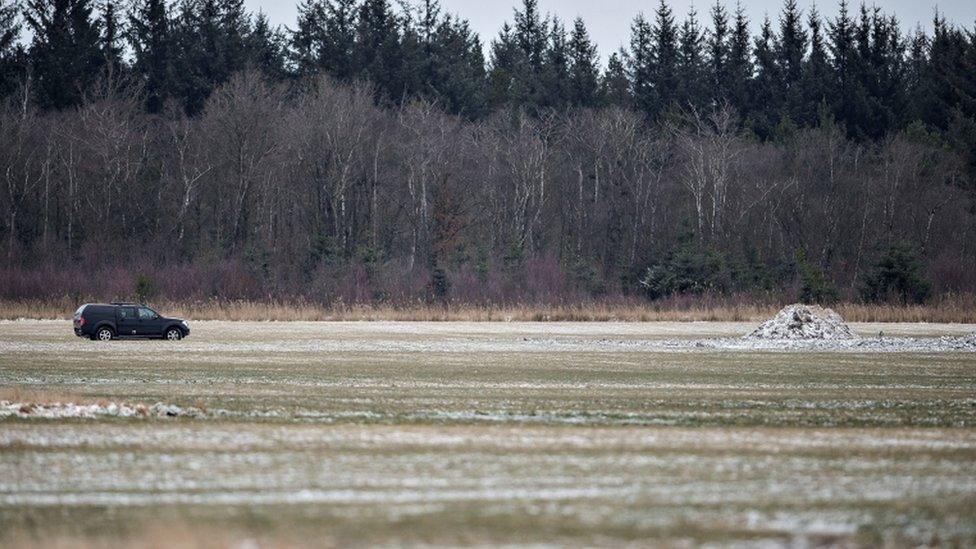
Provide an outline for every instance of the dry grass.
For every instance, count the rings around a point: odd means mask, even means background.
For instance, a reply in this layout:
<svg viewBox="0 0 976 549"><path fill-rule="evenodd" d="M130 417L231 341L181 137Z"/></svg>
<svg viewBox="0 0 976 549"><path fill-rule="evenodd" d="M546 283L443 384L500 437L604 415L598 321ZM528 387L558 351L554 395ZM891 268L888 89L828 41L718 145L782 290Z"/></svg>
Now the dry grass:
<svg viewBox="0 0 976 549"><path fill-rule="evenodd" d="M121 548L146 549L178 548L193 549L215 549L237 547L275 547L279 548L304 547L338 547L334 541L321 537L313 544L302 542L299 537L277 532L273 537L266 534L204 526L186 521L176 521L165 523L160 521L131 529L127 531L98 535L56 532L52 533L34 532L21 528L0 536L0 541L11 547L57 549L102 549Z"/></svg>
<svg viewBox="0 0 976 549"><path fill-rule="evenodd" d="M924 305L882 305L860 304L844 304L834 307L848 322L909 322L954 323L971 324L976 323L976 294L953 294L940 297Z"/></svg>
<svg viewBox="0 0 976 549"><path fill-rule="evenodd" d="M47 391L26 389L16 386L10 387L0 387L0 401L4 401L14 403L21 403L44 406L44 405L61 404L92 405L90 404L107 405L110 401L103 399L96 399L84 397L78 395L54 391Z"/></svg>
<svg viewBox="0 0 976 549"><path fill-rule="evenodd" d="M153 302L154 306L166 314L193 320L258 321L453 321L496 322L520 321L535 322L607 322L611 321L642 322L666 321L677 322L715 321L734 322L741 321L758 322L768 318L788 303L765 299L750 301L740 298L718 299L713 298L691 299L686 298L647 303L639 300L598 302L570 305L521 305L487 306L419 304L404 306L377 305L333 306L304 302L266 301ZM903 305L842 303L833 306L848 322L893 322L976 323L976 294L949 294L933 300L926 305ZM0 319L69 319L78 305L74 300L0 301Z"/></svg>

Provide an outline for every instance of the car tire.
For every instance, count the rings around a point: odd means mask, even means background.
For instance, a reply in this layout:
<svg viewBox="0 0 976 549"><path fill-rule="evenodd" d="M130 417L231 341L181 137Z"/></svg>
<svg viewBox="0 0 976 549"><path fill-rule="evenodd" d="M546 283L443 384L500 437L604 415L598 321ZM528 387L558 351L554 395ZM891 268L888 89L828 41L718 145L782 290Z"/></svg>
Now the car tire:
<svg viewBox="0 0 976 549"><path fill-rule="evenodd" d="M112 329L106 326L97 329L93 337L96 341L110 341L116 337Z"/></svg>
<svg viewBox="0 0 976 549"><path fill-rule="evenodd" d="M164 338L169 341L180 341L183 337L183 331L176 327L171 327L166 330L164 334Z"/></svg>

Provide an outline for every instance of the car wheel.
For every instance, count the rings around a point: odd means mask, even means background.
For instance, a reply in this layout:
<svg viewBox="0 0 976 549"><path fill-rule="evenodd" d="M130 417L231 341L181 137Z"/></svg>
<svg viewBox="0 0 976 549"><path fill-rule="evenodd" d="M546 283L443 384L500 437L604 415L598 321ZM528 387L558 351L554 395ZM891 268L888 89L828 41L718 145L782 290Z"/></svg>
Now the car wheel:
<svg viewBox="0 0 976 549"><path fill-rule="evenodd" d="M178 328L173 327L166 330L165 339L172 341L177 341L181 340L183 336L182 331Z"/></svg>
<svg viewBox="0 0 976 549"><path fill-rule="evenodd" d="M96 335L96 339L100 341L110 341L114 338L114 334L111 328L106 327L102 327L97 330Z"/></svg>

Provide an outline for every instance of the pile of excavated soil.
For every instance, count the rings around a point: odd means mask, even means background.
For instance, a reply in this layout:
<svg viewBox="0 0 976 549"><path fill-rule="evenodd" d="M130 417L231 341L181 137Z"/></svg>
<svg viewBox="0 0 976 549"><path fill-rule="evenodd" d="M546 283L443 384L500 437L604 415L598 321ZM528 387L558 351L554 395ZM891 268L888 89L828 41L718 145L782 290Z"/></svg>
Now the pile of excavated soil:
<svg viewBox="0 0 976 549"><path fill-rule="evenodd" d="M828 308L799 304L795 304L784 308L777 315L763 323L760 327L745 337L752 340L846 340L857 339L857 337L840 315Z"/></svg>

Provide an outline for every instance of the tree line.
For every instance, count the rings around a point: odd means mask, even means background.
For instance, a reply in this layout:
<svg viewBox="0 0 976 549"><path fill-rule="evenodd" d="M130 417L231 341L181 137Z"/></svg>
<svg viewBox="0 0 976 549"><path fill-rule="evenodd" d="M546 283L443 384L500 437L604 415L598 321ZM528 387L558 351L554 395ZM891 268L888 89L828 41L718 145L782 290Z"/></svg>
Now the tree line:
<svg viewBox="0 0 976 549"><path fill-rule="evenodd" d="M830 21L787 0L776 23L766 20L755 37L743 12L714 4L704 25L693 11L679 22L666 3L633 21L630 47L611 54L604 67L582 19L569 25L540 13L535 0L527 0L484 51L467 21L443 12L435 0L395 7L387 0L305 0L293 29L276 28L235 0L137 0L131 4L85 0L0 0L0 167L3 179L1 234L6 244L2 298L73 294L131 295L141 273L140 290L180 298L233 297L305 297L327 302L502 301L577 301L598 296L768 292L826 301L839 297L920 302L933 292L976 291L973 200L976 177L976 34L936 16L931 35L918 31L905 35L895 17L863 5L852 11L845 2Z"/></svg>

